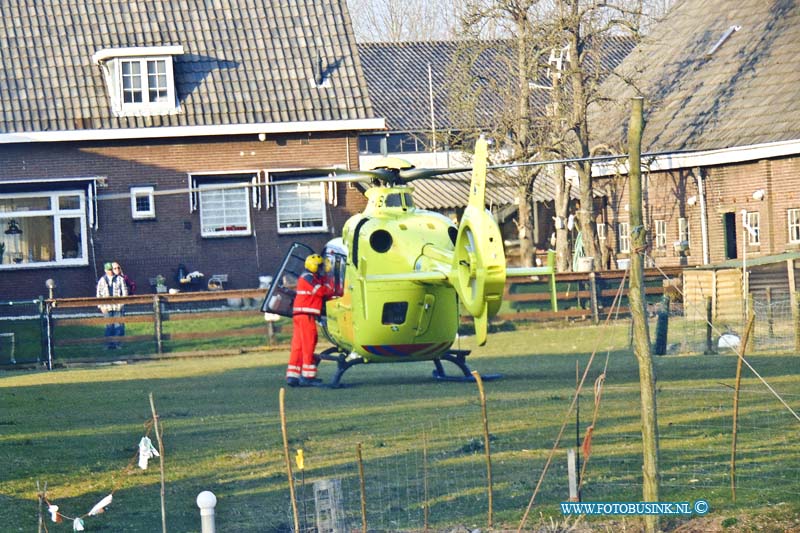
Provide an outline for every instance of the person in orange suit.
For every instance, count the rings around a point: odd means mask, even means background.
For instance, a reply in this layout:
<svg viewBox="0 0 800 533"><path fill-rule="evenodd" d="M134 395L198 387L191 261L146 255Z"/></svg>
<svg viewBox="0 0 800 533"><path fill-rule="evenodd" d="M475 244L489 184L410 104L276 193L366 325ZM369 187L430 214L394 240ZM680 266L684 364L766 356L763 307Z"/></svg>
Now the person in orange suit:
<svg viewBox="0 0 800 533"><path fill-rule="evenodd" d="M293 307L293 333L290 356L286 374L287 384L292 387L318 385L321 381L316 377L317 369L317 360L314 352L318 339L316 320L321 314L323 301L334 293L326 272L329 268L323 258L317 254L311 254L305 260L305 272L299 277Z"/></svg>

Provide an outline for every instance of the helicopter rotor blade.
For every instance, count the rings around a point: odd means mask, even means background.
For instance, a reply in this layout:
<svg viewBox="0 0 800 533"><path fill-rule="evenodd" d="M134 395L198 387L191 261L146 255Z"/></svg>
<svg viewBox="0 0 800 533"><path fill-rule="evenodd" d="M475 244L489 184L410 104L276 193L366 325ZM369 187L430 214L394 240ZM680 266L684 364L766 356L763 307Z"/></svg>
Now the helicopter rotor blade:
<svg viewBox="0 0 800 533"><path fill-rule="evenodd" d="M398 174L401 180L406 183L418 179L426 179L450 174L467 172L473 169L470 167L464 167L460 168L434 169L417 168L405 169L398 170Z"/></svg>

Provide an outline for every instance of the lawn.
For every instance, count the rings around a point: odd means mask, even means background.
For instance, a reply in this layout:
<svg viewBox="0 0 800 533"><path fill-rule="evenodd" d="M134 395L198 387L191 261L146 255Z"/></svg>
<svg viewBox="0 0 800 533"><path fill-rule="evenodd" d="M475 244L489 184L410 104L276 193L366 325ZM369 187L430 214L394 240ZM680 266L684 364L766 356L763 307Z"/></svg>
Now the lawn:
<svg viewBox="0 0 800 533"><path fill-rule="evenodd" d="M84 518L88 531L152 532L161 530L159 461L153 458L147 471L134 466L139 441L151 416L148 394L152 393L164 432L167 524L170 531L200 531L195 497L205 489L217 495L217 526L220 531L289 531L292 520L278 409L287 353L258 351L241 355L65 368L52 371L11 371L0 373L0 455L4 464L0 484L0 520L5 530L34 531L37 518L36 482L48 484L47 498L69 517L81 516L112 490L115 498L104 514ZM361 442L369 528L376 531L424 529L426 502L431 531L455 525L486 528L488 502L480 404L475 384L434 382L431 363L356 366L344 375L345 389L286 389L286 414L291 455L303 448L306 470L295 470L301 524L314 524L314 481L334 480L349 527L361 529L357 446ZM609 362L582 493L583 501L636 501L641 495L641 453L638 411L638 373L635 359L628 349L628 324L607 326L526 326L516 331L495 333L467 359L481 374L502 373L503 378L485 383L492 454L494 526L517 528L567 412L576 384L576 365L582 373L593 349L598 351L579 404L580 430L572 413L562 442L534 503L528 527L543 519L562 520L558 503L567 499L566 452L592 421L592 384ZM736 361L731 355L657 357L662 502L708 500L712 518L735 527L766 513L783 525L800 519L800 422L748 371L743 379L737 460L737 500L732 500L729 479L732 393ZM800 384L795 355L754 355L748 360L795 411L800 403ZM71 531L71 523L47 523L48 531ZM323 362L320 377L331 379L335 367ZM456 347L471 349L471 338L463 338ZM673 529L682 520L671 518L662 523Z"/></svg>

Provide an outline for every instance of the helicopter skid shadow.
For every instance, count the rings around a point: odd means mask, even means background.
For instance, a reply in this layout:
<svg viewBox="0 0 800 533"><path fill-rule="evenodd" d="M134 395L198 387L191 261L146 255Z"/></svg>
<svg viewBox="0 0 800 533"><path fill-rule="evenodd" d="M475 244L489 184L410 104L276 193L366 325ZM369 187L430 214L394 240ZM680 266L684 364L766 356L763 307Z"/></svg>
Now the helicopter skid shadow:
<svg viewBox="0 0 800 533"><path fill-rule="evenodd" d="M433 376L437 381L448 382L458 382L462 383L469 382L475 382L476 380L474 376L452 376L442 375L434 371ZM487 374L480 376L482 381L491 381L502 378L504 374Z"/></svg>

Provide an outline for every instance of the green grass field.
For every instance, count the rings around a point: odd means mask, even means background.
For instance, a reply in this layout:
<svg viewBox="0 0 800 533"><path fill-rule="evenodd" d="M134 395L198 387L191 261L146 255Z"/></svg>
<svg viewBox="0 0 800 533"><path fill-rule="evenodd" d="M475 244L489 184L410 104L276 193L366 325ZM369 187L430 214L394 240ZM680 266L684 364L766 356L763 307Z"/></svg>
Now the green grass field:
<svg viewBox="0 0 800 533"><path fill-rule="evenodd" d="M51 371L8 371L0 374L0 523L5 531L35 531L37 520L36 482L47 483L49 499L68 517L81 516L112 490L115 498L104 514L85 518L87 531L153 532L161 529L158 459L151 460L149 470L128 469L151 414L147 395L152 392L164 431L167 523L170 531L200 531L195 497L206 489L216 493L218 531L289 531L292 519L278 408L287 354L280 351L229 356L64 368ZM322 479L340 479L342 504L351 528L361 529L356 445L362 444L368 522L371 531L422 530L424 525L423 507L427 503L431 531L458 525L486 528L487 484L478 393L475 384L434 382L431 363L356 366L345 374L342 389L287 389L286 410L291 455L300 447L305 453L305 472L295 472L302 525L314 524L313 482ZM582 493L584 501L637 501L641 494L641 452L638 410L638 372L634 356L628 349L628 323L607 326L526 326L516 331L491 334L487 346L475 348L468 360L481 374L502 373L503 378L485 383L492 447L494 526L516 529L566 415L575 386L577 364L582 373L593 349L598 351L580 402L580 435L591 422L594 402L591 390L608 357L608 367ZM737 502L732 501L729 479L732 396L736 359L729 355L656 357L662 501L709 500L712 518L742 532L748 517L772 515L778 528L800 523L800 422L748 371L743 381L737 464ZM576 446L576 415L572 413L562 442L534 504L528 529L543 520L562 521L558 503L567 499L566 448ZM748 360L794 410L800 408L800 382L796 355L754 355ZM73 525L47 523L48 531L70 531ZM334 364L323 362L319 375L331 378ZM670 518L661 523L670 530L686 519ZM471 338L463 338L455 347L471 349ZM587 521L607 529L608 519Z"/></svg>

